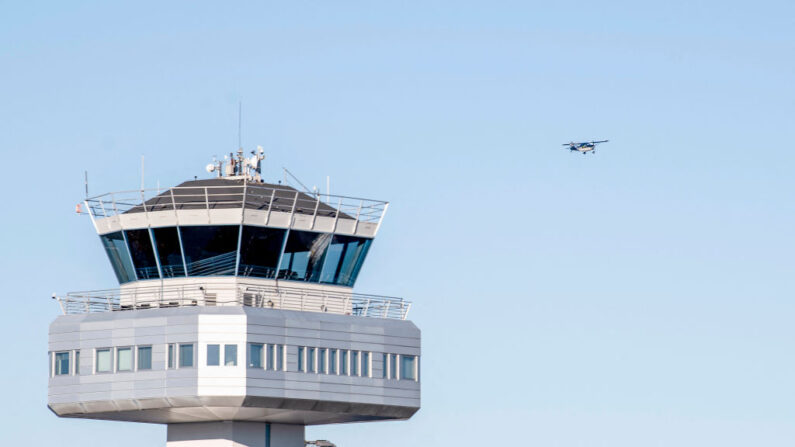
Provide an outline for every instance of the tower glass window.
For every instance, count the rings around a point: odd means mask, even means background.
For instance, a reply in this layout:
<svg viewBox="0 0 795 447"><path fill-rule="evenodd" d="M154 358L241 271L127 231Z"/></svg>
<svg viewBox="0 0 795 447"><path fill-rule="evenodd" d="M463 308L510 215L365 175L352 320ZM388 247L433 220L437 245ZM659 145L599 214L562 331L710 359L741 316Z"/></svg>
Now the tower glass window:
<svg viewBox="0 0 795 447"><path fill-rule="evenodd" d="M179 344L179 367L181 368L194 367L194 344Z"/></svg>
<svg viewBox="0 0 795 447"><path fill-rule="evenodd" d="M360 375L359 370L360 372L359 359L359 351L352 351L351 354L351 375L357 376Z"/></svg>
<svg viewBox="0 0 795 447"><path fill-rule="evenodd" d="M173 344L169 344L167 348L167 368L172 369L170 368L175 368L175 345Z"/></svg>
<svg viewBox="0 0 795 447"><path fill-rule="evenodd" d="M131 371L133 368L133 352L131 347L124 347L122 348L118 348L116 357L117 361L117 371Z"/></svg>
<svg viewBox="0 0 795 447"><path fill-rule="evenodd" d="M320 280L321 282L348 286L353 286L363 263L372 241L371 239L340 235L334 235L332 240L328 248Z"/></svg>
<svg viewBox="0 0 795 447"><path fill-rule="evenodd" d="M54 375L70 375L70 352L59 352L55 354Z"/></svg>
<svg viewBox="0 0 795 447"><path fill-rule="evenodd" d="M301 231L290 231L285 247L279 271L279 278L300 281L306 281L319 282L326 250L332 238L332 234Z"/></svg>
<svg viewBox="0 0 795 447"><path fill-rule="evenodd" d="M129 252L125 243L123 233L120 231L118 232L102 235L100 237L118 281L120 284L136 280L136 278Z"/></svg>
<svg viewBox="0 0 795 447"><path fill-rule="evenodd" d="M276 369L282 371L280 370L284 370L284 363L285 349L284 345L277 345L277 354Z"/></svg>
<svg viewBox="0 0 795 447"><path fill-rule="evenodd" d="M389 368L389 378L392 379L397 379L398 377L398 373L397 375L398 369L397 370L398 362L398 357L395 353L390 355Z"/></svg>
<svg viewBox="0 0 795 447"><path fill-rule="evenodd" d="M159 274L156 260L148 229L139 229L135 230L126 230L125 233L137 276L138 280L153 279L159 279Z"/></svg>
<svg viewBox="0 0 795 447"><path fill-rule="evenodd" d="M278 267L279 257L282 248L286 230L248 226L244 226L240 246L240 263L238 271L238 276L247 276L269 278L274 278Z"/></svg>
<svg viewBox="0 0 795 447"><path fill-rule="evenodd" d="M157 254L160 264L163 277L168 278L185 276L185 272L179 238L178 228L174 227L152 228Z"/></svg>
<svg viewBox="0 0 795 447"><path fill-rule="evenodd" d="M137 370L148 370L152 369L152 346L142 346L137 348Z"/></svg>
<svg viewBox="0 0 795 447"><path fill-rule="evenodd" d="M263 357L263 351L264 349L263 344L251 343L249 345L248 366L254 368L264 368Z"/></svg>
<svg viewBox="0 0 795 447"><path fill-rule="evenodd" d="M400 380L417 380L416 369L417 357L413 356L401 355L400 358Z"/></svg>
<svg viewBox="0 0 795 447"><path fill-rule="evenodd" d="M329 350L329 369L328 367L329 374L334 374L336 375L338 371L337 363L338 355L338 350L334 349L330 349L332 350Z"/></svg>
<svg viewBox="0 0 795 447"><path fill-rule="evenodd" d="M216 344L207 344L207 366L220 366L220 345Z"/></svg>
<svg viewBox="0 0 795 447"><path fill-rule="evenodd" d="M224 346L224 366L237 366L237 344L228 344Z"/></svg>
<svg viewBox="0 0 795 447"><path fill-rule="evenodd" d="M316 348L309 348L307 354L308 372L317 372L316 363Z"/></svg>
<svg viewBox="0 0 795 447"><path fill-rule="evenodd" d="M367 377L371 376L371 352L362 352L361 364L362 376Z"/></svg>
<svg viewBox="0 0 795 447"><path fill-rule="evenodd" d="M225 225L223 226L190 226L180 227L184 253L189 276L201 276L234 275L237 255L237 247L239 226L233 225Z"/></svg>
<svg viewBox="0 0 795 447"><path fill-rule="evenodd" d="M100 373L105 372L112 372L112 352L110 348L105 348L101 349L96 349L96 372Z"/></svg>
<svg viewBox="0 0 795 447"><path fill-rule="evenodd" d="M306 351L305 347L300 346L302 347L298 347L298 371L301 372L306 372Z"/></svg>

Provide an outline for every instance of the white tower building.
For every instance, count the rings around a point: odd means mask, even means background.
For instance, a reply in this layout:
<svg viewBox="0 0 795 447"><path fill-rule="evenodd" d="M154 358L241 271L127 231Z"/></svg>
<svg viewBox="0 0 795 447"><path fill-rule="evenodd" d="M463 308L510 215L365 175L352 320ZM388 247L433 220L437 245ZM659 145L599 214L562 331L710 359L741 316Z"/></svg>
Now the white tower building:
<svg viewBox="0 0 795 447"><path fill-rule="evenodd" d="M48 406L57 416L166 424L168 447L217 446L303 447L305 425L408 419L420 408L420 330L406 318L411 304L403 299L353 293L353 286L386 211L387 202L303 192L289 186L263 183L259 177L259 156L248 160L240 153L228 163L207 166L218 178L188 181L165 191L138 190L110 193L84 200L80 210L90 216L121 287L55 297L63 314L57 317L49 329L50 372Z"/></svg>

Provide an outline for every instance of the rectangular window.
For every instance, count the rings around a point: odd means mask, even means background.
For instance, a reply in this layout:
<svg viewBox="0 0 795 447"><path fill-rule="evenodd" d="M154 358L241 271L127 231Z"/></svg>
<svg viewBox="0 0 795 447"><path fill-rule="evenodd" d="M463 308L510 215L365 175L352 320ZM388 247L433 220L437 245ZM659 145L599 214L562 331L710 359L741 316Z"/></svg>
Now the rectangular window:
<svg viewBox="0 0 795 447"><path fill-rule="evenodd" d="M355 376L359 376L360 375L360 371L359 360L360 355L359 351L352 351L351 354L351 371L352 371L351 375Z"/></svg>
<svg viewBox="0 0 795 447"><path fill-rule="evenodd" d="M371 366L371 352L362 352L361 364L362 376L367 377L372 377Z"/></svg>
<svg viewBox="0 0 795 447"><path fill-rule="evenodd" d="M285 356L285 349L284 345L277 345L277 358L276 369L282 372L285 368L284 364L285 364L284 360Z"/></svg>
<svg viewBox="0 0 795 447"><path fill-rule="evenodd" d="M54 375L70 375L70 352L59 352L55 354L55 366Z"/></svg>
<svg viewBox="0 0 795 447"><path fill-rule="evenodd" d="M337 364L338 358L338 350L336 349L332 349L331 351L330 349L329 360L329 373L332 374L336 375L338 372L338 368Z"/></svg>
<svg viewBox="0 0 795 447"><path fill-rule="evenodd" d="M340 360L340 366L341 374L344 375L349 375L349 367L348 363L349 355L349 351L347 350L343 350L341 351Z"/></svg>
<svg viewBox="0 0 795 447"><path fill-rule="evenodd" d="M324 374L328 372L327 366L328 360L328 349L320 349L319 352L319 368L318 372Z"/></svg>
<svg viewBox="0 0 795 447"><path fill-rule="evenodd" d="M317 352L316 348L310 347L308 350L307 360L308 366L308 372L317 373Z"/></svg>
<svg viewBox="0 0 795 447"><path fill-rule="evenodd" d="M413 356L401 355L400 358L401 363L400 372L400 380L415 380L415 382L417 378L416 371L416 367L417 357Z"/></svg>
<svg viewBox="0 0 795 447"><path fill-rule="evenodd" d="M301 346L302 347L298 347L298 371L301 372L306 372L306 358L305 360L306 351L305 347Z"/></svg>
<svg viewBox="0 0 795 447"><path fill-rule="evenodd" d="M237 358L237 344L228 344L224 346L224 366L237 366L238 363Z"/></svg>
<svg viewBox="0 0 795 447"><path fill-rule="evenodd" d="M216 344L207 344L207 366L220 366L220 345Z"/></svg>
<svg viewBox="0 0 795 447"><path fill-rule="evenodd" d="M141 346L137 348L137 356L138 354L137 362L137 370L152 370L152 346Z"/></svg>
<svg viewBox="0 0 795 447"><path fill-rule="evenodd" d="M171 369L175 368L176 363L175 362L175 346L174 344L170 344L168 345L167 354L167 368Z"/></svg>
<svg viewBox="0 0 795 447"><path fill-rule="evenodd" d="M266 369L276 369L275 367L276 363L275 354L275 345L271 344L268 344L266 349L267 353L267 362Z"/></svg>
<svg viewBox="0 0 795 447"><path fill-rule="evenodd" d="M263 344L249 343L249 358L248 367L253 368L264 368L263 359Z"/></svg>
<svg viewBox="0 0 795 447"><path fill-rule="evenodd" d="M388 379L389 377L389 355L385 353L383 354L382 355L382 362L383 366L382 375L383 378Z"/></svg>
<svg viewBox="0 0 795 447"><path fill-rule="evenodd" d="M180 344L179 347L179 360L178 358L180 368L186 368L194 366L194 344Z"/></svg>
<svg viewBox="0 0 795 447"><path fill-rule="evenodd" d="M390 355L390 360L389 365L390 369L389 378L393 379L397 379L399 378L397 373L398 371L397 367L398 365L398 357L395 353Z"/></svg>
<svg viewBox="0 0 795 447"><path fill-rule="evenodd" d="M117 371L132 371L133 367L133 352L131 347L124 347L122 348L117 348L117 363L116 367Z"/></svg>
<svg viewBox="0 0 795 447"><path fill-rule="evenodd" d="M80 352L81 351L78 350L74 351L74 374L79 376L80 372Z"/></svg>
<svg viewBox="0 0 795 447"><path fill-rule="evenodd" d="M105 348L101 349L96 349L96 372L101 373L108 372L112 372L112 352L110 348Z"/></svg>

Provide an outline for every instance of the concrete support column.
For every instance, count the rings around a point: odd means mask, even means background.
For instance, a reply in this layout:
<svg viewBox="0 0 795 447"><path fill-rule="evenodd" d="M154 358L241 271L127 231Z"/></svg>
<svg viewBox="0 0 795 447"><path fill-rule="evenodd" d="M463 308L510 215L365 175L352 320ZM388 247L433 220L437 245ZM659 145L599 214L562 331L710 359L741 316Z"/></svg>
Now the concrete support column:
<svg viewBox="0 0 795 447"><path fill-rule="evenodd" d="M168 424L167 435L167 447L304 447L305 435L304 426L298 425L275 424L256 422L208 422L206 423L194 423Z"/></svg>

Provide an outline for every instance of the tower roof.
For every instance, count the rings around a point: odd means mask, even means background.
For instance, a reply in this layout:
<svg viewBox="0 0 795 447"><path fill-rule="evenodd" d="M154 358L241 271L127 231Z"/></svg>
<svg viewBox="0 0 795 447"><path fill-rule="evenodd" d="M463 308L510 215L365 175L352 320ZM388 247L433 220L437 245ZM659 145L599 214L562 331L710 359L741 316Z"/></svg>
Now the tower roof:
<svg viewBox="0 0 795 447"><path fill-rule="evenodd" d="M338 211L315 197L286 185L247 181L243 179L215 178L186 181L145 201L145 208L139 204L128 209L125 213L137 213L178 209L211 209L240 208L271 211L334 217ZM339 218L353 218L340 211Z"/></svg>

